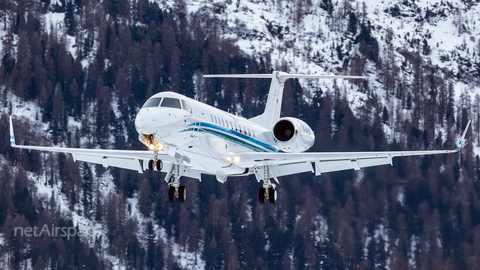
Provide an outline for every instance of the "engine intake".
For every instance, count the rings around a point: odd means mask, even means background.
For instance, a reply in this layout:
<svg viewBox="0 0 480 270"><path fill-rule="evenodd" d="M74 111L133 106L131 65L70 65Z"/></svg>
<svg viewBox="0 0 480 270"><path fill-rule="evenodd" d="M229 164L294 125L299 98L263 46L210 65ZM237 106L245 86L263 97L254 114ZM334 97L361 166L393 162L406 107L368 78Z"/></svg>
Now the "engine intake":
<svg viewBox="0 0 480 270"><path fill-rule="evenodd" d="M273 135L276 141L277 146L284 152L302 152L308 150L313 144L315 140L315 137L312 130L306 123L301 120L294 118L290 117L286 117L278 120L273 129Z"/></svg>
<svg viewBox="0 0 480 270"><path fill-rule="evenodd" d="M286 120L281 120L275 124L273 131L276 139L283 142L289 141L294 135L295 129L294 125L290 121Z"/></svg>

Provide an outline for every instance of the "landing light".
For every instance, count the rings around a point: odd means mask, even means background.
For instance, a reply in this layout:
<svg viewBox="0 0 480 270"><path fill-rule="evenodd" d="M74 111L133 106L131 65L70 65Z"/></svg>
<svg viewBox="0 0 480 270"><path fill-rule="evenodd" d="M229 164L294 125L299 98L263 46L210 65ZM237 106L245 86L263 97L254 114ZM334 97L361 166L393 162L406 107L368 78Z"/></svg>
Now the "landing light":
<svg viewBox="0 0 480 270"><path fill-rule="evenodd" d="M237 163L240 161L240 157L239 156L235 156L233 159L234 162Z"/></svg>
<svg viewBox="0 0 480 270"><path fill-rule="evenodd" d="M150 144L149 147L150 150L154 150L155 146L152 144Z"/></svg>
<svg viewBox="0 0 480 270"><path fill-rule="evenodd" d="M163 145L159 144L157 146L157 150L161 151L162 149L163 151Z"/></svg>

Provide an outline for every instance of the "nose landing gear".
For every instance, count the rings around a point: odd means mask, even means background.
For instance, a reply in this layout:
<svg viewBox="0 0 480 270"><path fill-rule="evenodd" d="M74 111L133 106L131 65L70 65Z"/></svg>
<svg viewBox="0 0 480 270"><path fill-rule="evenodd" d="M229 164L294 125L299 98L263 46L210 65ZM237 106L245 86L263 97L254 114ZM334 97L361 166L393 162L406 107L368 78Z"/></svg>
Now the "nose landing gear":
<svg viewBox="0 0 480 270"><path fill-rule="evenodd" d="M155 170L160 171L163 169L163 162L160 160L149 160L148 166L149 170L153 171L153 170L157 169Z"/></svg>
<svg viewBox="0 0 480 270"><path fill-rule="evenodd" d="M158 151L156 148L154 151L154 160L149 160L148 165L148 169L152 171L156 168L159 173L163 168L163 163L162 161L158 159Z"/></svg>

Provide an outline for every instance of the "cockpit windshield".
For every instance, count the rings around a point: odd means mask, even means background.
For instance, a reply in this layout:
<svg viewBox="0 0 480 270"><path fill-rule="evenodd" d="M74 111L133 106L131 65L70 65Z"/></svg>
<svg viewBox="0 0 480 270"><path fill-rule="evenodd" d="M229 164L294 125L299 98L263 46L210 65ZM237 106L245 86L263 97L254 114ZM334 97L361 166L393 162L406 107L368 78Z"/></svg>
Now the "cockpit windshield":
<svg viewBox="0 0 480 270"><path fill-rule="evenodd" d="M142 108L153 107L157 107L159 105L161 98L152 98L148 100Z"/></svg>
<svg viewBox="0 0 480 270"><path fill-rule="evenodd" d="M183 109L189 112L190 113L192 113L191 108L188 103L184 100L182 100Z"/></svg>
<svg viewBox="0 0 480 270"><path fill-rule="evenodd" d="M176 108L181 109L180 100L172 98L164 98L162 103L161 106L161 107L165 107Z"/></svg>

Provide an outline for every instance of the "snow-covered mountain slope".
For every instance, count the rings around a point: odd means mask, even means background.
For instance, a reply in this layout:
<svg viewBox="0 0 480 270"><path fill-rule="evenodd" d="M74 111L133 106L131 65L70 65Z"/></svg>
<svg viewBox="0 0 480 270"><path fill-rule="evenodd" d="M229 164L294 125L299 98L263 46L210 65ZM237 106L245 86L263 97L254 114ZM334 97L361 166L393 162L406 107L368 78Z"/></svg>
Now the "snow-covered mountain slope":
<svg viewBox="0 0 480 270"><path fill-rule="evenodd" d="M416 61L438 77L449 81L453 87L456 115L465 97L473 104L480 102L479 72L480 32L480 4L464 4L468 1L423 0L419 1L389 1L385 0L361 1L300 0L296 1L262 0L190 1L157 0L161 8L169 8L186 12L188 20L199 23L211 35L219 39L231 40L247 55L267 62L275 69L292 73L364 75L368 77L368 84L341 80L304 80L300 82L305 89L304 98L308 101L312 101L312 92L318 88L345 97L349 103L354 115L360 117L364 108L370 109L371 119L382 114L381 107L387 108L390 113L390 123L383 123L383 128L389 141L406 137L393 124L399 113L403 119L413 120L414 116L411 109L405 107L407 93L414 93L419 79L415 77ZM92 227L102 226L102 242L98 251L116 269L130 268L115 257L107 255L107 230L104 223L95 221L82 214L83 202L77 203L74 209L70 209L68 199L60 185L46 185L46 176L29 173L28 177L34 186L39 204L47 205L52 196L57 203L59 212L73 221L75 225ZM6 98L12 105L11 109L7 106L0 109L5 114L12 112L20 119L29 119L32 128L44 134L44 139L49 140L49 126L38 119L43 109L32 101L25 101L8 92ZM167 247L182 268L206 268L205 263L200 256L184 250L173 237L169 238L162 225L154 224L156 239ZM67 51L76 58L80 49L77 43L80 38L66 35L65 14L51 11L42 16L46 31L67 40ZM135 233L142 245L146 245L147 223L153 220L142 215L138 209L138 192L126 200L132 210L123 209L125 217L138 223ZM120 198L111 173L107 173L97 179L101 186L99 193L94 195L93 202L99 196L104 206L111 197ZM81 62L85 70L93 60L96 52L94 48ZM374 232L375 237L389 241L382 224ZM436 123L435 135L441 133L445 142L447 133L441 123ZM74 129L83 126L79 120L68 118L68 127ZM119 103L114 97L112 109L116 117L120 118L121 114L117 108ZM321 221L317 227L327 231L325 217L316 215ZM414 106L418 106L428 98L428 94L423 94ZM84 241L93 247L96 239L86 237ZM403 188L397 200L403 205ZM249 205L248 222L252 222L252 212ZM7 33L0 28L0 35L3 41ZM90 104L86 113L91 113L95 104ZM472 114L478 113L473 106L468 108ZM403 89L403 94L396 96L397 89ZM62 1L53 1L51 5L61 5ZM18 37L14 35L14 44L18 47ZM379 103L375 108L369 107L374 101ZM364 175L360 174L356 182L360 183ZM86 138L82 138L81 145L86 145ZM426 119L416 119L423 125ZM429 74L424 71L423 77L428 78ZM474 125L478 130L479 124L477 120ZM322 240L328 232L322 232ZM372 237L367 237L366 246ZM83 197L81 189L77 195ZM4 242L2 235L0 245Z"/></svg>
<svg viewBox="0 0 480 270"><path fill-rule="evenodd" d="M383 51L390 30L390 39L398 58L403 50L415 51L422 48L425 39L430 48L430 53L423 58L430 60L432 65L437 65L442 68L447 68L456 73L462 64L457 60L464 58L478 63L480 28L476 23L480 16L480 5L467 6L460 1L386 1L333 1L333 11L329 13L321 7L325 1L276 1L272 0L258 1L239 0L235 1L187 1L186 8L192 17L196 17L223 38L235 40L237 45L249 55L270 56L273 65L279 68L286 64L290 71L307 73L330 72L336 73L342 66L338 61L337 55L331 55L331 49L341 45L343 53L353 55L356 49L351 42L355 34L349 33L349 18L345 17L351 12L356 14L358 22L369 22L372 28L372 36L378 40ZM175 8L174 1L165 4Z"/></svg>
<svg viewBox="0 0 480 270"><path fill-rule="evenodd" d="M391 87L396 88L400 82L411 92L415 90L414 62L412 58L418 53L422 65L433 68L438 76L452 81L454 88L455 103L459 104L463 93L470 97L470 102L474 104L476 96L480 94L480 24L480 4L463 1L429 0L417 1L359 1L333 0L281 1L269 0L257 1L240 0L236 1L186 1L183 6L175 1L157 1L161 6L186 10L191 20L196 20L220 38L233 40L238 47L247 54L270 62L273 68L293 73L314 74L343 74L368 76L369 92L362 91L354 82L325 80L318 82L314 80L304 80L300 82L306 89L314 90L320 88L333 91L335 85L341 89L340 94L345 95L355 113L362 108L373 95L387 108L394 118L398 106L405 107L398 99L390 99L385 90L386 81L385 74L386 65L390 65L396 82ZM362 55L360 42L367 27L369 36L378 42L376 61L367 61L362 68L354 69L353 62ZM396 136L386 125L385 130L390 141ZM409 111L402 108L401 113L407 117L411 117ZM354 18L348 14L355 14Z"/></svg>

